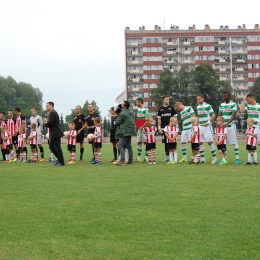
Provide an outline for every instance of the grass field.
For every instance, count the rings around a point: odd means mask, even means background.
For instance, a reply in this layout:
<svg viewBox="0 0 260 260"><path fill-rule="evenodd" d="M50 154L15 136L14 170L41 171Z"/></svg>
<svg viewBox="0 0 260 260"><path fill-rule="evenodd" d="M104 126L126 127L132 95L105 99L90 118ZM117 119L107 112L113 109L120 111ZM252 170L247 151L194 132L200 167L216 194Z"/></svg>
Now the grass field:
<svg viewBox="0 0 260 260"><path fill-rule="evenodd" d="M143 163L136 163L122 167L114 166L108 162L113 158L111 144L103 146L104 164L99 166L90 164L91 155L89 145L86 146L84 161L64 167L54 167L45 163L28 164L8 163L0 163L0 259L236 259L260 259L260 177L259 166L234 165L234 155L233 148L229 146L228 157L229 165L211 165L210 151L206 150L206 164L198 165L179 164L175 165L167 165L161 161L164 157L162 144L157 144L158 165L150 165ZM241 162L245 162L248 158L243 143L241 147ZM69 153L65 151L66 161ZM181 154L179 149L179 159Z"/></svg>

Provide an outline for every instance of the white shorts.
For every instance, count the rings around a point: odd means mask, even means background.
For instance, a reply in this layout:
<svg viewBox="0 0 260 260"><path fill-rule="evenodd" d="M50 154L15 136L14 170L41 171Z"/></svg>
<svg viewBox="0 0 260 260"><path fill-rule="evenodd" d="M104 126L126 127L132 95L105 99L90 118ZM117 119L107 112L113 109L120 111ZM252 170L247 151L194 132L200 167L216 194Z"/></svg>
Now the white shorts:
<svg viewBox="0 0 260 260"><path fill-rule="evenodd" d="M37 144L39 144L37 145L42 144L42 135L38 135L38 136Z"/></svg>
<svg viewBox="0 0 260 260"><path fill-rule="evenodd" d="M213 142L212 127L210 126L204 127L206 126L200 126L200 142Z"/></svg>
<svg viewBox="0 0 260 260"><path fill-rule="evenodd" d="M237 142L236 130L236 126L234 125L233 125L230 127L225 128L227 129L227 144L236 144Z"/></svg>
<svg viewBox="0 0 260 260"><path fill-rule="evenodd" d="M181 143L185 143L189 142L191 135L191 130L183 130L181 136Z"/></svg>
<svg viewBox="0 0 260 260"><path fill-rule="evenodd" d="M140 142L145 143L146 141L146 137L144 133L142 131L140 135L138 139L137 137L137 142L142 143Z"/></svg>

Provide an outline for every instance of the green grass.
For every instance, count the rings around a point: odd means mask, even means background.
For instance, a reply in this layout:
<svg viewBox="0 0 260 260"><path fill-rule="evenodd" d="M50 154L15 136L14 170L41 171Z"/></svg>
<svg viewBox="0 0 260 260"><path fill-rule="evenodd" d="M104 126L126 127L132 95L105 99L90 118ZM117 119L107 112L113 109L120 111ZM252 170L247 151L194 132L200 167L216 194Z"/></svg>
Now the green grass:
<svg viewBox="0 0 260 260"><path fill-rule="evenodd" d="M0 259L196 259L260 259L260 202L259 185L260 181L259 166L234 165L234 156L233 147L229 147L228 156L229 166L210 165L211 157L207 147L206 154L207 163L203 165L190 165L186 164L168 165L160 161L164 158L162 143L157 145L158 165L150 165L143 163L118 167L108 163L112 158L112 146L106 143L103 147L104 163L100 166L92 165L88 162L91 158L90 146L86 144L84 161L64 167L54 167L45 163L30 164L0 163ZM247 155L241 142L241 162L247 161ZM66 161L69 153L65 150ZM179 144L179 159L181 153Z"/></svg>

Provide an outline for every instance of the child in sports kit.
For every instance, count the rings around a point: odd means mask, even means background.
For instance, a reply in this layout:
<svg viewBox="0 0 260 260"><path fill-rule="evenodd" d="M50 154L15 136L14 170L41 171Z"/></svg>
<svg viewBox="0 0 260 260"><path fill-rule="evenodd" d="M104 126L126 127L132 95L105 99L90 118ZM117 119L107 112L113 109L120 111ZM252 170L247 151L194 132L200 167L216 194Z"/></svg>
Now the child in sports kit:
<svg viewBox="0 0 260 260"><path fill-rule="evenodd" d="M200 127L198 123L198 118L196 117L192 117L191 120L192 127L191 130L191 134L190 138L189 143L191 143L191 147L192 151L191 162L190 160L189 164L198 164L201 163L200 145ZM195 156L197 156L197 162L195 163Z"/></svg>
<svg viewBox="0 0 260 260"><path fill-rule="evenodd" d="M32 123L34 124L31 124L31 129L30 136L26 139L30 140L31 155L31 159L28 162L36 163L37 159L37 153L36 148L38 135L37 134L36 128L36 124Z"/></svg>
<svg viewBox="0 0 260 260"><path fill-rule="evenodd" d="M148 151L148 158L149 164L156 164L156 147L155 134L157 130L157 129L153 124L153 117L149 117L147 118L146 119L146 125L143 130L144 133L146 137L146 151ZM153 158L152 160L151 154L153 154Z"/></svg>
<svg viewBox="0 0 260 260"><path fill-rule="evenodd" d="M1 133L1 138L2 142L1 147L2 151L5 155L5 161L3 162L9 162L10 160L10 152L9 154L10 146L10 138L7 131L7 127L3 125Z"/></svg>
<svg viewBox="0 0 260 260"><path fill-rule="evenodd" d="M228 162L226 160L226 155L227 147L226 149L227 135L227 127L223 128L224 122L224 117L220 116L216 119L217 126L216 131L216 142L218 151L221 157L221 161L217 164L222 165L228 164Z"/></svg>
<svg viewBox="0 0 260 260"><path fill-rule="evenodd" d="M101 165L102 163L102 154L101 150L102 146L102 136L101 119L98 117L97 116L94 120L95 127L94 136L94 155L95 159L92 163L92 164Z"/></svg>
<svg viewBox="0 0 260 260"><path fill-rule="evenodd" d="M257 138L258 138L257 134L257 130L254 126L254 119L252 118L248 118L247 121L247 129L245 133L246 135L246 150L248 150L248 161L243 164L246 165L255 165L259 164L257 162L258 158L256 150ZM254 158L254 162L252 162L252 155Z"/></svg>
<svg viewBox="0 0 260 260"><path fill-rule="evenodd" d="M178 129L177 127L178 121L176 117L171 117L170 120L170 124L166 126L164 130L168 147L169 153L169 162L166 164L176 164L177 162L177 143Z"/></svg>
<svg viewBox="0 0 260 260"><path fill-rule="evenodd" d="M69 130L67 135L65 137L67 140L68 150L70 153L70 159L68 163L69 164L75 164L75 160L76 144L77 131L75 129L75 124L76 123L72 122L67 126L69 126Z"/></svg>
<svg viewBox="0 0 260 260"><path fill-rule="evenodd" d="M25 130L23 126L20 126L18 129L18 144L19 156L19 160L16 162L26 162L26 137Z"/></svg>

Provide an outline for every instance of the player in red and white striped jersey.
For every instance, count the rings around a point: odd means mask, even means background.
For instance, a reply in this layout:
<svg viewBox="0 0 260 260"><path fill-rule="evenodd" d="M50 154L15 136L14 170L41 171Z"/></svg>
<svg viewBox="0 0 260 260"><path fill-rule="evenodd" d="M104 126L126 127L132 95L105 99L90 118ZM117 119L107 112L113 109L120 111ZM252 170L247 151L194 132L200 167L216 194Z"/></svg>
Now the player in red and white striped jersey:
<svg viewBox="0 0 260 260"><path fill-rule="evenodd" d="M170 120L170 124L165 127L164 130L168 147L169 153L169 159L170 161L166 164L176 164L177 162L177 142L178 130L178 126L177 128L178 121L176 117L171 117Z"/></svg>
<svg viewBox="0 0 260 260"><path fill-rule="evenodd" d="M156 145L155 134L157 130L157 129L153 124L153 117L147 117L146 120L146 125L143 130L144 133L146 137L146 151L148 151L148 158L149 164L156 164ZM152 159L151 155L152 153L153 157Z"/></svg>
<svg viewBox="0 0 260 260"><path fill-rule="evenodd" d="M75 129L75 124L76 123L72 122L68 124L69 128L68 135L64 137L67 138L68 151L70 152L70 159L68 163L69 164L75 164L75 157L76 147L76 143L77 131Z"/></svg>
<svg viewBox="0 0 260 260"><path fill-rule="evenodd" d="M12 110L8 110L7 128L8 133L12 138L11 146L12 145L13 145L16 151L16 156L17 158L19 154L18 149L18 139L16 125L16 120L13 116L13 112ZM18 159L16 158L12 159L15 161Z"/></svg>
<svg viewBox="0 0 260 260"><path fill-rule="evenodd" d="M36 128L36 124L32 123L34 124L31 124L31 128L30 137L29 135L28 140L30 140L31 156L31 160L28 161L31 162L36 162L37 160L37 152L36 150L38 135Z"/></svg>
<svg viewBox="0 0 260 260"><path fill-rule="evenodd" d="M7 127L5 126L4 125L1 129L1 148L3 153L5 157L4 162L9 162L10 160L10 151L9 153L10 145L10 139L9 135L7 131Z"/></svg>
<svg viewBox="0 0 260 260"><path fill-rule="evenodd" d="M20 126L18 129L18 144L19 154L19 158L18 162L26 162L27 155L26 154L26 137L25 130L24 126Z"/></svg>
<svg viewBox="0 0 260 260"><path fill-rule="evenodd" d="M191 134L190 138L189 143L191 143L192 154L191 161L190 160L189 164L194 164L195 156L197 156L198 163L201 163L200 145L200 127L198 123L198 118L196 117L192 117L191 120L192 127L191 130Z"/></svg>
<svg viewBox="0 0 260 260"><path fill-rule="evenodd" d="M98 165L102 164L102 150L101 152L102 144L102 136L101 119L98 117L97 116L94 120L95 127L94 136L94 151L95 161L92 162L92 164L98 164Z"/></svg>
<svg viewBox="0 0 260 260"><path fill-rule="evenodd" d="M1 132L3 127L7 127L7 121L5 115L5 113L4 112L0 112L0 132ZM5 160L5 150L1 149L3 160L4 162ZM0 144L2 144L2 139L0 139Z"/></svg>
<svg viewBox="0 0 260 260"><path fill-rule="evenodd" d="M218 151L221 157L221 161L219 164L219 165L223 165L228 163L226 160L226 153L227 147L226 149L227 137L227 128L222 126L224 125L224 117L220 116L216 119L217 126L216 131L216 142Z"/></svg>
<svg viewBox="0 0 260 260"><path fill-rule="evenodd" d="M257 165L257 160L258 160L257 156L256 147L257 142L257 138L259 138L257 135L257 130L254 126L254 119L252 118L248 118L247 121L247 129L245 133L246 135L246 150L248 150L248 160L245 164L244 162L245 165L250 165L252 164ZM252 162L252 154L254 158L254 162Z"/></svg>

